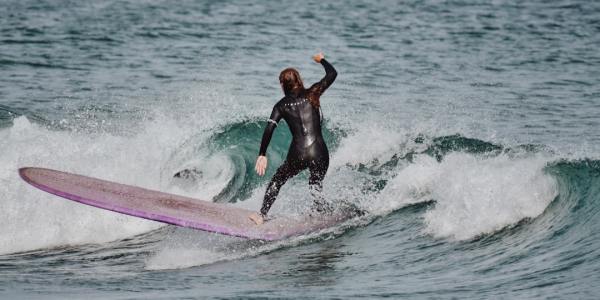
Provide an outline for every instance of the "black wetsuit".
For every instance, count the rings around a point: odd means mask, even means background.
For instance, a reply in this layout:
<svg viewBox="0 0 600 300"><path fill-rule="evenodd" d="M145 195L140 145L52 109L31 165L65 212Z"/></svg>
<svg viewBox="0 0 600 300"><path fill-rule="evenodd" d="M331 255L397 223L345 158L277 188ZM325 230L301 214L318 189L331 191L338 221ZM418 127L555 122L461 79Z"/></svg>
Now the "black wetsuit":
<svg viewBox="0 0 600 300"><path fill-rule="evenodd" d="M285 120L289 127L293 137L285 162L279 167L268 186L260 213L264 216L268 213L280 190L287 180L298 174L302 170L308 168L310 172L309 183L310 190L315 200L315 211L322 212L329 209L320 194L322 190L322 182L329 166L329 153L321 132L321 113L320 108L315 107L309 102L307 95L311 92L320 96L334 81L337 75L336 70L325 59L321 59L321 63L325 69L326 75L318 82L314 84L308 89L295 94L290 93L285 95L274 107L263 135L259 155L264 156L271 139L273 132L281 118Z"/></svg>

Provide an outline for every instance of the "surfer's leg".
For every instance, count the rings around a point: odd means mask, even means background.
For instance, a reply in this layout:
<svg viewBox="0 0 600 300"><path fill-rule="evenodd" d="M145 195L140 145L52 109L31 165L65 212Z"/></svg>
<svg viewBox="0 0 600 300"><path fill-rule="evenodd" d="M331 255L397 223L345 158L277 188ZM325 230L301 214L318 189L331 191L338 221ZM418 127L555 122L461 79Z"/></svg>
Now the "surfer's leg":
<svg viewBox="0 0 600 300"><path fill-rule="evenodd" d="M325 200L322 194L323 187L321 182L323 181L327 171L329 163L329 159L323 159L321 160L311 161L309 165L310 174L309 181L309 189L314 202L312 210L318 213L332 213L333 209L329 203Z"/></svg>
<svg viewBox="0 0 600 300"><path fill-rule="evenodd" d="M285 182L291 178L299 173L304 168L299 164L290 163L287 159L278 169L268 185L264 198L262 207L260 212L265 217L276 199L281 187L285 184Z"/></svg>

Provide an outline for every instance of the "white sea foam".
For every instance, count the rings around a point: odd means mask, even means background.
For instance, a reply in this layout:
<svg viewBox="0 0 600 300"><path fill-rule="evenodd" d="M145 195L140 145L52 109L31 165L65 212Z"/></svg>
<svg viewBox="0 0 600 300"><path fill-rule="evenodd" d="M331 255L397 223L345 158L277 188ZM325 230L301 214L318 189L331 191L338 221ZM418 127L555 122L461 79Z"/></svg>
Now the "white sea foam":
<svg viewBox="0 0 600 300"><path fill-rule="evenodd" d="M378 159L381 161L389 160L392 156L408 148L406 144L411 139L407 139L407 135L398 130L380 127L375 124L371 124L368 126L359 126L358 130L342 141L332 157L330 165L333 168L348 164L366 163L374 159Z"/></svg>
<svg viewBox="0 0 600 300"><path fill-rule="evenodd" d="M204 265L226 260L234 259L241 255L245 255L245 251L235 251L234 243L244 241L238 238L215 234L207 233L202 233L195 230L182 228L175 228L165 239L159 242L157 250L150 256L146 260L145 268L151 270L172 269L187 268L195 266Z"/></svg>
<svg viewBox="0 0 600 300"><path fill-rule="evenodd" d="M166 176L165 185L170 186L170 192L181 195L202 199L208 201L217 195L227 187L236 175L236 166L229 156L219 153L211 155L202 153L195 153L197 154L185 155L185 164L173 164L169 166L169 170L166 170ZM185 179L173 179L170 175L174 174L178 171L188 169L198 172L197 178L193 180Z"/></svg>
<svg viewBox="0 0 600 300"><path fill-rule="evenodd" d="M486 158L464 153L453 153L445 156L441 163L426 155L419 155L413 164L401 170L382 192L379 203L374 206L375 210L384 211L419 202L431 200L436 200L434 207L425 213L426 231L434 236L459 240L469 239L482 234L494 232L507 226L513 225L526 218L532 218L541 214L558 193L556 184L552 177L544 173L543 169L548 160L542 156L511 157L507 155Z"/></svg>
<svg viewBox="0 0 600 300"><path fill-rule="evenodd" d="M191 248L170 247L164 248L152 255L146 262L146 269L151 270L174 269L178 269L209 264L224 260L227 260L228 256L224 252L212 251L198 247Z"/></svg>

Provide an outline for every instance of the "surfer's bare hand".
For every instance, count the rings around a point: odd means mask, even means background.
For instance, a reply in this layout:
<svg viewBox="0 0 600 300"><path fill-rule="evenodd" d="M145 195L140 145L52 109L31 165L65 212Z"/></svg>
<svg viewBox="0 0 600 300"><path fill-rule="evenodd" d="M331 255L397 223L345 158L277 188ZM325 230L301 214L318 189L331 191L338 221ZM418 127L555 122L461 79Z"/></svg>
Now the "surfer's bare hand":
<svg viewBox="0 0 600 300"><path fill-rule="evenodd" d="M259 176L263 176L265 173L267 166L267 157L265 156L258 156L255 167L255 170Z"/></svg>
<svg viewBox="0 0 600 300"><path fill-rule="evenodd" d="M250 219L256 223L258 225L260 225L264 223L264 219L263 218L260 214L256 213L254 213L250 215L249 218Z"/></svg>
<svg viewBox="0 0 600 300"><path fill-rule="evenodd" d="M324 57L323 53L321 52L318 53L314 55L313 56L313 60L318 63L320 63L321 59L325 58Z"/></svg>

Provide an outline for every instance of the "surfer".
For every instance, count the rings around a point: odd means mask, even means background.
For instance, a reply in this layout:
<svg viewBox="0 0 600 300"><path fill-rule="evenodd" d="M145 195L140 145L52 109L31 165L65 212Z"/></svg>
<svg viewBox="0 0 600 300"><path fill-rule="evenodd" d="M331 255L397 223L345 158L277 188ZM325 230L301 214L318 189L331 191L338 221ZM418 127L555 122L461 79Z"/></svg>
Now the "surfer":
<svg viewBox="0 0 600 300"><path fill-rule="evenodd" d="M289 126L293 138L285 161L278 169L268 185L260 212L251 214L249 218L259 225L263 223L282 186L291 178L303 170L309 169L310 173L309 182L309 188L314 200L313 211L320 213L327 213L333 210L322 196L322 183L329 165L329 152L322 136L321 129L322 114L320 106L320 96L335 80L337 73L333 66L325 60L322 52L313 56L314 61L323 65L326 74L320 81L305 89L298 71L292 68L283 69L279 77L280 84L285 95L274 107L263 134L258 157L256 162L255 169L260 176L264 176L267 165L266 151L271 139L273 132L279 121L283 118Z"/></svg>

